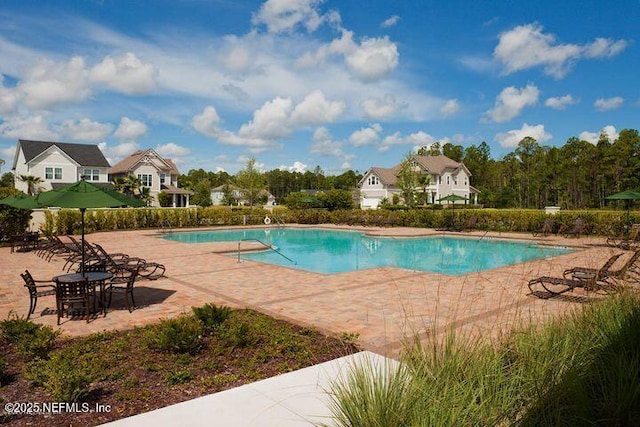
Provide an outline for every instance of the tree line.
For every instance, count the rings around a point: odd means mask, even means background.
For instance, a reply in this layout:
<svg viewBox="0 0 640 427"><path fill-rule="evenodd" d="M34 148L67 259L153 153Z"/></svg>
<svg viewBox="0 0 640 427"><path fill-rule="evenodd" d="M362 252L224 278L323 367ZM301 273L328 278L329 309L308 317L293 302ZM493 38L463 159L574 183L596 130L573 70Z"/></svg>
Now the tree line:
<svg viewBox="0 0 640 427"><path fill-rule="evenodd" d="M479 200L485 207L508 208L541 208L552 205L568 209L599 208L604 206L606 196L620 191L640 189L640 135L636 129L624 129L619 134L618 138L612 141L603 132L596 144L574 137L569 138L564 145L558 147L541 145L533 138L527 137L521 140L515 149L499 159L492 158L489 145L485 142L467 147L450 143L436 143L418 150L418 155L444 155L458 162L463 162L472 173L471 184L480 191ZM254 159L248 175L253 176L253 185L267 190L274 195L279 203L284 203L286 197L301 190L337 190L354 191L363 175L358 171L349 170L339 175L326 176L319 165L313 171L297 172L276 169L265 172L256 172ZM232 182L242 188L246 185L247 167L234 176L224 172L207 172L202 169L192 170L178 179L180 186L200 193L205 197L213 187ZM193 197L193 203L200 204L196 193Z"/></svg>

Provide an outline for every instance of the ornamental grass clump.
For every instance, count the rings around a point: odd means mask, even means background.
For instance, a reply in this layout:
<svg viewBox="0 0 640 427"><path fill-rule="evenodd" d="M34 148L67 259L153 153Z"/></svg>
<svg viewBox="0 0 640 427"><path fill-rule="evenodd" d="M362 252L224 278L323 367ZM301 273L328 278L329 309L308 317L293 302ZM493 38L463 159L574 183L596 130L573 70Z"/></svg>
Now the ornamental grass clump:
<svg viewBox="0 0 640 427"><path fill-rule="evenodd" d="M366 364L354 367L347 379L333 385L333 413L339 425L348 426L380 425L431 426L472 425L519 425L530 426L565 425L640 425L640 297L637 293L625 292L620 295L590 303L572 314L543 326L532 326L515 331L497 343L463 339L452 332L426 343L416 339L407 345L398 368L386 371L381 375Z"/></svg>

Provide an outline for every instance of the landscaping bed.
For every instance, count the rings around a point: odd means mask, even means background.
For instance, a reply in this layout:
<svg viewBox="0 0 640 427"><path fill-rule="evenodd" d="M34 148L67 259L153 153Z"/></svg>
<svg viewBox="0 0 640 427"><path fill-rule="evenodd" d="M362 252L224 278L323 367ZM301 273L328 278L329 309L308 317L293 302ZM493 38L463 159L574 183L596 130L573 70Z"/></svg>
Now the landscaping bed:
<svg viewBox="0 0 640 427"><path fill-rule="evenodd" d="M0 410L0 424L11 426L79 426L96 425L178 403L344 356L358 351L352 335L328 337L313 329L301 327L249 310L231 310L227 308L205 305L190 315L163 321L158 324L132 330L100 333L78 338L66 339L47 327L14 317L0 322L0 404L19 402L29 405L61 402L69 406L58 413L42 414L10 414Z"/></svg>

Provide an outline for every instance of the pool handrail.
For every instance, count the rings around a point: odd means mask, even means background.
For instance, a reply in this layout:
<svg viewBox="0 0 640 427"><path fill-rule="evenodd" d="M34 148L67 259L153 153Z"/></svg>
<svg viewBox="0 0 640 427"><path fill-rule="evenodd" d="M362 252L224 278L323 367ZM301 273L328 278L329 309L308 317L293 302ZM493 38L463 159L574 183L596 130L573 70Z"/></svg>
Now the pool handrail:
<svg viewBox="0 0 640 427"><path fill-rule="evenodd" d="M254 238L244 238L246 239L241 239L238 243L237 263L241 262L240 257L240 253L241 243L244 241L252 241L257 242L261 244L267 248L274 251L275 252L295 265L297 265L297 262L293 260L279 251L277 248L258 239Z"/></svg>

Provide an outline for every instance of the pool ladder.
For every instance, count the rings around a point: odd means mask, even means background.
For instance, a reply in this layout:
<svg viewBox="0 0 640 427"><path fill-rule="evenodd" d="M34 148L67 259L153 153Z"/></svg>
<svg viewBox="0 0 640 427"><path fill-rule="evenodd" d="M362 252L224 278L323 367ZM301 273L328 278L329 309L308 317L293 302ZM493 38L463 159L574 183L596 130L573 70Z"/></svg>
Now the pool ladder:
<svg viewBox="0 0 640 427"><path fill-rule="evenodd" d="M238 243L237 262L240 263L241 261L240 257L241 249L241 243L244 241L251 241L259 243L268 249L269 249L275 252L295 265L297 265L297 262L288 257L282 253L274 246L266 243L258 239L250 238L246 239L241 239Z"/></svg>

